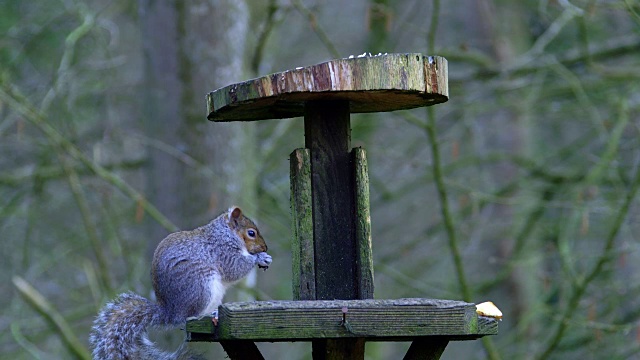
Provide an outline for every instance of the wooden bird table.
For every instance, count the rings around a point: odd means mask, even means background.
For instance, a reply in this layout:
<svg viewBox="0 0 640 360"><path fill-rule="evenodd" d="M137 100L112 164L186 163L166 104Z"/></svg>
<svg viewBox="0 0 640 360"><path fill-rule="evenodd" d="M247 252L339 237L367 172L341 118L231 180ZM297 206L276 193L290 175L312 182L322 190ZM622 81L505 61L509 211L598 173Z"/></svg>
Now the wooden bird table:
<svg viewBox="0 0 640 360"><path fill-rule="evenodd" d="M404 359L438 359L450 340L467 340L497 334L497 320L477 315L474 304L450 300L416 299L374 300L368 172L365 152L363 148L350 149L350 113L393 111L433 105L448 101L447 60L441 57L413 53L352 57L290 70L227 86L207 95L208 119L214 121L250 121L304 116L305 148L294 150L290 157L291 181L293 284L293 301L276 301L227 303L220 306L218 326L214 326L210 318L189 321L185 327L190 341L219 341L231 359L263 359L254 341L312 341L313 359L363 359L365 341L413 341Z"/></svg>

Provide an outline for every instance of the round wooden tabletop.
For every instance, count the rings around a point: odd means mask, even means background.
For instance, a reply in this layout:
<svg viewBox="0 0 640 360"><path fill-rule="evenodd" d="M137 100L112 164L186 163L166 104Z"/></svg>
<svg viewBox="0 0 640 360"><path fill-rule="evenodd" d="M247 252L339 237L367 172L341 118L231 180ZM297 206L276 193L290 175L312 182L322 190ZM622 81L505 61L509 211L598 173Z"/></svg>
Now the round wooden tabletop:
<svg viewBox="0 0 640 360"><path fill-rule="evenodd" d="M417 53L397 54L359 55L277 73L220 88L207 95L208 119L214 121L247 121L296 117L304 115L304 106L306 102L320 100L349 100L350 113L383 112L428 106L448 101L448 82L447 59L437 56L427 56Z"/></svg>

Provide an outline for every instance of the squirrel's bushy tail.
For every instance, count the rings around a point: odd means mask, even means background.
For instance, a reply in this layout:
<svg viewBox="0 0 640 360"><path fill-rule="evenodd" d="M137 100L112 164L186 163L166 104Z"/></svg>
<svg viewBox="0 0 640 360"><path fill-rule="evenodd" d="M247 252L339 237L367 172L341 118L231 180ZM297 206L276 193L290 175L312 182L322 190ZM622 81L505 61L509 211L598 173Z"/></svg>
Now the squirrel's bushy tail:
<svg viewBox="0 0 640 360"><path fill-rule="evenodd" d="M147 337L147 327L163 325L162 312L160 306L134 293L122 293L113 301L104 306L95 319L89 340L93 349L93 360L102 360L156 359L160 360L191 359L199 359L199 357L190 354L183 345L174 353L164 352L156 347Z"/></svg>

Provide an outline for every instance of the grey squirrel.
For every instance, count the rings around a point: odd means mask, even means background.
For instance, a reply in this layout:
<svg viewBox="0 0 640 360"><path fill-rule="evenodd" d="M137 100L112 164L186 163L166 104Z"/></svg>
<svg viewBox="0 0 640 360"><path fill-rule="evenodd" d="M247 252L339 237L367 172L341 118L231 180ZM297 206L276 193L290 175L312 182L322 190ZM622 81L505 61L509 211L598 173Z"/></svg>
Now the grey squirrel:
<svg viewBox="0 0 640 360"><path fill-rule="evenodd" d="M239 207L231 207L228 211L217 217L208 224L190 231L173 232L160 242L155 251L151 268L152 281L157 303L131 292L121 294L113 301L105 305L95 319L90 337L94 360L173 359L198 359L182 346L176 352L168 353L156 348L147 336L147 327L176 327L184 324L188 318L216 314L227 288L247 275L255 265L266 269L272 262L271 256L266 253L267 246L254 222L245 216Z"/></svg>

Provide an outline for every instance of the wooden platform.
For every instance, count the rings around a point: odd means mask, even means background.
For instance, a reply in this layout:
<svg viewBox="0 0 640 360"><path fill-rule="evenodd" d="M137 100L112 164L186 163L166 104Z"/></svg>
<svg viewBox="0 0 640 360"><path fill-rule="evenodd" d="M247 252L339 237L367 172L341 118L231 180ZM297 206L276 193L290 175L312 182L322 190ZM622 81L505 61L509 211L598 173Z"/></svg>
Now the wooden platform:
<svg viewBox="0 0 640 360"><path fill-rule="evenodd" d="M354 338L362 338L368 341L410 341L420 337L436 337L448 340L471 340L487 335L495 335L498 331L497 320L477 315L474 304L458 301L413 298L409 299L381 300L289 301L245 302L226 303L220 306L218 326L214 326L211 316L187 322L186 329L189 341L218 341L241 340L276 342L277 341L309 341L321 339Z"/></svg>
<svg viewBox="0 0 640 360"><path fill-rule="evenodd" d="M217 327L209 316L186 324L189 341L219 341L231 359L264 359L254 342L311 341L313 360L364 360L365 341L413 341L404 359L439 359L451 340L470 340L498 333L497 320L477 315L475 304L448 300L418 299L374 300L374 291L368 168L364 148L351 149L350 113L393 111L433 105L447 101L449 97L447 60L441 57L412 53L352 56L264 76L214 90L207 95L207 119L214 121L250 121L304 116L305 148L294 150L290 157L292 226L293 301L278 301L222 304L219 308L219 318Z"/></svg>
<svg viewBox="0 0 640 360"><path fill-rule="evenodd" d="M388 54L373 56L357 56L329 61L315 65L297 68L230 85L211 92L207 95L208 119L215 121L249 121L297 117L304 114L305 104L310 101L349 101L349 113L382 112L406 109L434 105L448 100L448 71L446 58L436 56L428 56L418 53L406 53L404 54Z"/></svg>

